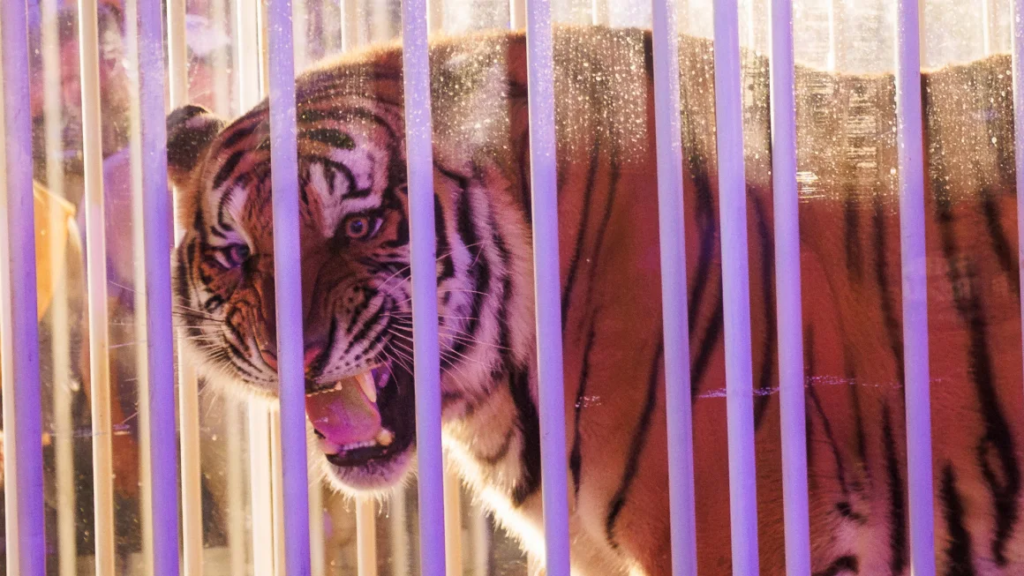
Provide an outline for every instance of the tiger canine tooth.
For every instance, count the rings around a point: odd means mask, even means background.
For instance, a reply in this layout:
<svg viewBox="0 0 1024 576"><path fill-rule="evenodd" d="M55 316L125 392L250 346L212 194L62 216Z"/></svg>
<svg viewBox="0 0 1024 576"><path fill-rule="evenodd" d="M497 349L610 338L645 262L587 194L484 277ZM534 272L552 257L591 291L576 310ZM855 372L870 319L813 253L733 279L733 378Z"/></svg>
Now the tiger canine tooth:
<svg viewBox="0 0 1024 576"><path fill-rule="evenodd" d="M371 375L368 371L357 376L356 379L363 392L372 404L377 402L377 392L375 384Z"/></svg>
<svg viewBox="0 0 1024 576"><path fill-rule="evenodd" d="M385 447L389 446L393 441L394 437L394 433L389 430L383 427L378 433L375 439L378 444Z"/></svg>

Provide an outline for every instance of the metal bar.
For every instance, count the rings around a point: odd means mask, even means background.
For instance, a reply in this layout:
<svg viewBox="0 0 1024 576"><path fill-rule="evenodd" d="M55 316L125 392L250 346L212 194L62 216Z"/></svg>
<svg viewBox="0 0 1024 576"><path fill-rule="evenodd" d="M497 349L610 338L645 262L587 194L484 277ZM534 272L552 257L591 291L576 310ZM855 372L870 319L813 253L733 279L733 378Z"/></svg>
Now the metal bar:
<svg viewBox="0 0 1024 576"><path fill-rule="evenodd" d="M310 485L309 496L310 520L311 576L326 576L326 558L324 524L323 489L318 471L309 469L309 481Z"/></svg>
<svg viewBox="0 0 1024 576"><path fill-rule="evenodd" d="M526 15L526 0L510 0L510 28L513 30L525 29L527 17Z"/></svg>
<svg viewBox="0 0 1024 576"><path fill-rule="evenodd" d="M162 9L160 0L138 0L138 27L141 148L146 160L142 165L143 224L145 244L145 287L150 429L150 457L153 531L161 535L153 541L153 567L155 576L179 575L178 485L177 441L175 423L175 391L174 348L167 343L173 342L170 248L174 243L172 205L166 177L166 135ZM201 574L202 533L200 524L198 535L198 562L192 563L186 553L186 574ZM186 546L197 536L186 531ZM198 461L198 450L193 457Z"/></svg>
<svg viewBox="0 0 1024 576"><path fill-rule="evenodd" d="M527 44L529 131L531 177L534 280L536 315L539 417L540 421L544 526L546 555L546 573L550 576L568 576L570 567L565 412L560 305L560 283L557 191L557 173L552 41L550 3L546 0L527 0L526 40Z"/></svg>
<svg viewBox="0 0 1024 576"><path fill-rule="evenodd" d="M737 4L736 0L716 0L714 7L714 53L716 116L724 304L728 445L733 574L747 576L757 574L759 570L757 534L756 481L754 446L752 370L746 204L741 77Z"/></svg>
<svg viewBox="0 0 1024 576"><path fill-rule="evenodd" d="M358 46L360 42L359 34L360 22L358 15L357 4L357 0L341 0L342 32L342 51L346 52L351 50Z"/></svg>
<svg viewBox="0 0 1024 576"><path fill-rule="evenodd" d="M249 428L251 519L253 566L255 576L271 576L275 575L274 556L273 503L271 485L271 451L269 413L263 405L250 404L248 412Z"/></svg>
<svg viewBox="0 0 1024 576"><path fill-rule="evenodd" d="M45 569L45 537L44 528L41 403L39 364L34 215L35 204L32 177L32 141L29 99L29 65L26 4L22 2L3 2L0 7L2 59L2 95L4 152L4 192L0 205L0 220L6 231L0 262L0 283L5 311L2 315L5 366L3 370L4 442L8 539L8 575L43 576Z"/></svg>
<svg viewBox="0 0 1024 576"><path fill-rule="evenodd" d="M114 539L111 402L107 294L107 274L100 109L101 93L99 81L97 0L79 0L80 60L81 74L83 153L85 191L90 370L95 531L95 562L97 575L105 576L114 574Z"/></svg>
<svg viewBox="0 0 1024 576"><path fill-rule="evenodd" d="M491 529L487 513L480 505L472 504L470 515L470 533L472 537L472 549L471 572L474 576L485 576L489 575L491 548Z"/></svg>
<svg viewBox="0 0 1024 576"><path fill-rule="evenodd" d="M671 0L653 0L652 5L652 26L659 218L666 394L668 443L671 538L673 575L696 575L696 541L693 450L689 348L685 235L683 215L683 148L681 136L678 38L675 13Z"/></svg>
<svg viewBox="0 0 1024 576"><path fill-rule="evenodd" d="M58 575L73 576L77 569L77 545L75 521L76 501L74 477L72 401L71 345L68 300L67 274L53 274L53 295L51 317L53 372L52 394L54 415L54 451L56 506ZM65 198L63 155L61 84L61 51L58 20L58 0L41 0L41 37L44 84L52 88L43 92L47 187L56 198ZM55 202L50 215L50 228L57 230L67 216ZM56 271L57 263L62 261L64 247L51 240L49 258Z"/></svg>
<svg viewBox="0 0 1024 576"><path fill-rule="evenodd" d="M905 393L911 558L911 571L916 574L935 574L933 511L929 356L924 193L925 195L920 62L921 47L919 6L917 0L897 0L896 81L897 117L897 168L899 176L903 316Z"/></svg>
<svg viewBox="0 0 1024 576"><path fill-rule="evenodd" d="M446 572L447 576L462 576L463 570L461 506L460 497L460 479L450 470L446 469L444 477L444 509Z"/></svg>
<svg viewBox="0 0 1024 576"><path fill-rule="evenodd" d="M179 367L179 383L178 396L180 413L179 418L181 433L181 472L182 560L185 574L203 576L202 481L199 428L198 376L193 362L182 362ZM168 58L170 108L175 109L188 103L188 69L186 35L186 11L185 0L168 0L166 4L168 29ZM181 330L176 335L180 342L186 336ZM179 236L183 226L175 220ZM154 403L153 408L168 406ZM169 406L175 405L172 397ZM163 69L162 57L159 66Z"/></svg>
<svg viewBox="0 0 1024 576"><path fill-rule="evenodd" d="M225 396L225 408L227 412L225 425L227 449L227 532L230 561L230 576L241 576L246 575L246 515L244 495L244 480L242 466L242 445L243 421L241 417L241 407L237 401Z"/></svg>
<svg viewBox="0 0 1024 576"><path fill-rule="evenodd" d="M792 0L773 0L771 8L771 120L776 259L776 294L778 321L781 431L783 474L784 523L787 572L788 576L810 576L810 552L805 407L799 222L796 154L797 150L796 131Z"/></svg>
<svg viewBox="0 0 1024 576"><path fill-rule="evenodd" d="M373 498L358 498L355 503L357 543L357 566L358 576L377 576L376 534L375 504Z"/></svg>
<svg viewBox="0 0 1024 576"><path fill-rule="evenodd" d="M411 243L410 248L414 342L414 358L419 510L420 568L422 576L441 576L445 574L444 481L441 435L441 395L438 326L435 229L430 81L426 0L402 0L403 46L403 88L405 94L418 96L405 99L405 127L407 158Z"/></svg>
<svg viewBox="0 0 1024 576"><path fill-rule="evenodd" d="M145 306L146 262L144 257L133 257L145 254L145 242L143 222L145 218L142 193L141 103L138 98L131 98L129 105L129 158L131 186L133 277L133 325L136 344L135 349L139 452L139 486L152 487L151 447L150 390L148 375L147 317ZM154 530L152 490L142 489L139 500L142 546L141 561L146 574L154 573L153 558ZM138 26L126 26L125 35L128 63L128 75L133 85L139 86ZM138 23L138 2L130 2L125 7L125 23Z"/></svg>
<svg viewBox="0 0 1024 576"><path fill-rule="evenodd" d="M398 488L394 493L389 501L390 509L390 521L389 528L391 555L391 562L392 576L408 576L410 572L410 560L407 515L407 492L405 488Z"/></svg>
<svg viewBox="0 0 1024 576"><path fill-rule="evenodd" d="M275 292L276 296L278 379L280 408L281 454L283 487L285 563L289 575L309 574L310 563L307 466L302 291L302 274L300 244L299 183L298 172L294 54L291 23L292 13L291 0L269 0L267 7L269 30L269 106L271 149Z"/></svg>
<svg viewBox="0 0 1024 576"><path fill-rule="evenodd" d="M282 459L283 455L282 444L280 412L276 410L270 410L270 449L272 522L273 526L272 536L274 551L274 572L276 576L286 576L289 572L287 566L287 544L285 534L285 514Z"/></svg>

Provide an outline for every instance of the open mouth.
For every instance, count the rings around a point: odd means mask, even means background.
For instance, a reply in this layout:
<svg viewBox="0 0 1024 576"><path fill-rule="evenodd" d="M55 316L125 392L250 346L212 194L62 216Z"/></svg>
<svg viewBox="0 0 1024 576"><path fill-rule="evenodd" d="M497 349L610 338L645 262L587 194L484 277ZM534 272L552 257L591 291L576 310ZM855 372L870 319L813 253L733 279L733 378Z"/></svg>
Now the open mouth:
<svg viewBox="0 0 1024 576"><path fill-rule="evenodd" d="M306 411L319 442L319 447L331 464L343 468L356 468L374 464L385 464L390 459L406 451L414 440L414 400L411 374L403 366L385 363L367 371L328 385L307 382Z"/></svg>

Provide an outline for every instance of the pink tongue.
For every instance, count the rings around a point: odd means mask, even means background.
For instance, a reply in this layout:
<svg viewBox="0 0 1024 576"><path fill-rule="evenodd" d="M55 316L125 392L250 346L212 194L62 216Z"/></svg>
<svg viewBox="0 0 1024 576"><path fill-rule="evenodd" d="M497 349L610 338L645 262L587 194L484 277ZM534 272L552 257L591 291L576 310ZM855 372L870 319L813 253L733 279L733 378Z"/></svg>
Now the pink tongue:
<svg viewBox="0 0 1024 576"><path fill-rule="evenodd" d="M314 393L306 396L306 412L314 428L330 442L342 446L373 440L381 428L381 419L377 406L368 399L354 380L345 380L341 390L333 390Z"/></svg>

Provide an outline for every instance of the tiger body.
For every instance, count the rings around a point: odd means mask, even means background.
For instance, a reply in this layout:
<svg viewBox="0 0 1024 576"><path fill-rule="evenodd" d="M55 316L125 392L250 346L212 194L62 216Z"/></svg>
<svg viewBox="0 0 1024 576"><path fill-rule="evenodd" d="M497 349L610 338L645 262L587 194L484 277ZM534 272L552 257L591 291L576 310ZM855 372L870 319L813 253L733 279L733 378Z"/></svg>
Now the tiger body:
<svg viewBox="0 0 1024 576"><path fill-rule="evenodd" d="M670 574L666 423L650 36L641 30L557 29L555 37L559 239L572 562L575 575ZM892 76L844 77L800 69L798 89L850 100L825 112L806 104L799 108L802 200L800 207L812 568L817 575L910 574L903 384L900 248ZM470 489L536 559L543 558L532 263L525 40L516 32L437 41L431 51L439 324L446 454ZM941 574L1015 574L1024 570L1021 527L1022 365L1009 57L993 58L924 75L928 177L926 190L936 552ZM304 305L311 440L310 461L342 491L383 494L406 478L413 461L412 410L410 289L400 48L394 46L346 56L301 75L297 82ZM179 110L169 119L169 170L182 195L179 218L189 229L175 252L175 290L191 356L202 371L229 391L271 400L276 392L268 122L265 102L228 126L196 106ZM702 575L731 572L722 288L711 44L684 37L680 42L684 193L696 498L697 564ZM767 64L747 54L746 160L753 375L760 563L764 574L784 573L784 553ZM330 383L370 373L380 394L341 392Z"/></svg>

